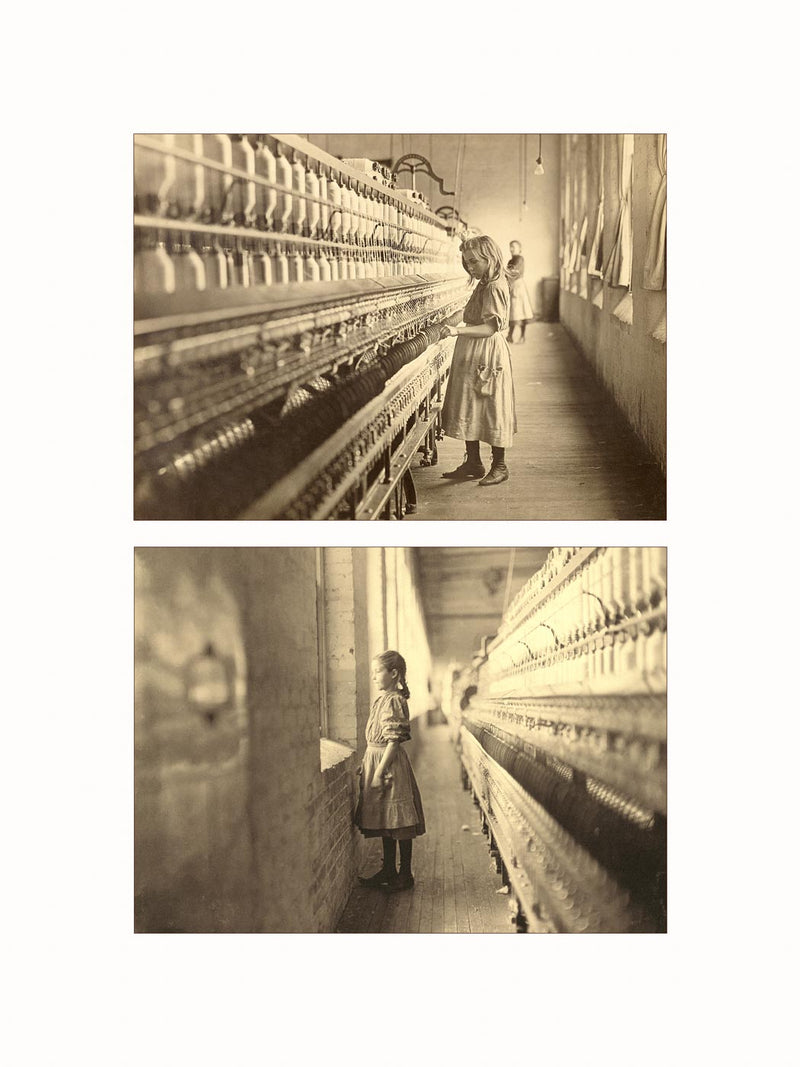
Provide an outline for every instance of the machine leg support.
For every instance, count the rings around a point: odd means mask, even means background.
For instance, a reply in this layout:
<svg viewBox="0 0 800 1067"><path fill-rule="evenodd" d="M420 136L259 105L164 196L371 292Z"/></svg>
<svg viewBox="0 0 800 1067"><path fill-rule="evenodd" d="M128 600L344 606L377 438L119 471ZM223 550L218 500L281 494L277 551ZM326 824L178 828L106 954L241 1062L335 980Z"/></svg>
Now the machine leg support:
<svg viewBox="0 0 800 1067"><path fill-rule="evenodd" d="M512 918L512 922L515 927L515 932L520 933L528 933L528 921L520 905L518 899L516 902L516 911Z"/></svg>
<svg viewBox="0 0 800 1067"><path fill-rule="evenodd" d="M490 840L490 855L494 864L495 873L501 873L502 861L500 853L496 843L492 837Z"/></svg>

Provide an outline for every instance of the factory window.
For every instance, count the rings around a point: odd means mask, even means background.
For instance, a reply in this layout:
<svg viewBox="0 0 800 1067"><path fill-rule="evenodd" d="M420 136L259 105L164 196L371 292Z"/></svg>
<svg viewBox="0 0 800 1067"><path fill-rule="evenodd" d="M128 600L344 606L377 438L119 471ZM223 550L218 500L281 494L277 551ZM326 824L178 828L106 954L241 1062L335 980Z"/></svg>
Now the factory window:
<svg viewBox="0 0 800 1067"><path fill-rule="evenodd" d="M587 263L588 285L588 296L597 308L603 308L603 240L605 217L605 180L604 176L605 160L605 136L600 133L590 136L590 187L594 201L589 230L591 241Z"/></svg>
<svg viewBox="0 0 800 1067"><path fill-rule="evenodd" d="M318 546L315 550L316 564L316 608L317 630L318 670L318 693L320 717L320 737L327 737L329 724L328 719L327 664L326 620L325 603L325 569L324 550Z"/></svg>
<svg viewBox="0 0 800 1067"><path fill-rule="evenodd" d="M608 286L628 290L617 302L614 312L615 317L629 325L633 319L633 297L631 291L633 240L632 211L633 155L634 139L632 134L621 134L616 136L617 164L617 214L613 244L604 269L605 280Z"/></svg>
<svg viewBox="0 0 800 1067"><path fill-rule="evenodd" d="M648 241L645 257L643 277L643 289L658 291L666 289L666 134L658 134L656 139L655 156L657 183L648 235Z"/></svg>
<svg viewBox="0 0 800 1067"><path fill-rule="evenodd" d="M325 549L317 547L315 551L316 559L316 587L318 674L319 721L320 739L320 770L325 772L353 755L353 749L347 745L331 738L331 733L335 728L332 720L333 716L330 699L328 666L329 654L328 640L329 636L326 607L326 578Z"/></svg>
<svg viewBox="0 0 800 1067"><path fill-rule="evenodd" d="M563 166L562 197L561 284L563 288L585 299L589 299L589 265L589 212L590 164L588 139L582 135L565 135L562 151Z"/></svg>
<svg viewBox="0 0 800 1067"><path fill-rule="evenodd" d="M316 549L316 594L318 677L319 731L321 742L321 760L323 769L350 757L357 746L358 736L357 720L358 688L356 683L354 574L354 549L336 546Z"/></svg>
<svg viewBox="0 0 800 1067"><path fill-rule="evenodd" d="M658 134L642 139L642 156L646 153L648 186L647 191L651 206L649 217L644 220L646 241L642 274L642 285L646 316L646 326L652 338L662 344L666 344L666 290L667 286L666 241L666 134Z"/></svg>
<svg viewBox="0 0 800 1067"><path fill-rule="evenodd" d="M576 180L576 218L580 221L575 269L577 273L577 291L579 296L584 299L588 299L588 226L589 148L589 138L581 135L576 158L577 167Z"/></svg>

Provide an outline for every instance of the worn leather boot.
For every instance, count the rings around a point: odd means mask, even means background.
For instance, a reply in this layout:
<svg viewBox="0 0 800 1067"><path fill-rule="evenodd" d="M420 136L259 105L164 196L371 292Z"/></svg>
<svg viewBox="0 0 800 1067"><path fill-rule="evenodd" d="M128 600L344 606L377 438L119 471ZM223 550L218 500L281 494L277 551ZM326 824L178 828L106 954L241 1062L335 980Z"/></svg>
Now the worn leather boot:
<svg viewBox="0 0 800 1067"><path fill-rule="evenodd" d="M395 869L389 870L382 868L370 877L363 877L359 876L359 882L362 886L373 887L389 886L397 877L397 873Z"/></svg>
<svg viewBox="0 0 800 1067"><path fill-rule="evenodd" d="M409 872L401 871L387 884L386 888L391 892L409 889L414 886L414 880L413 875Z"/></svg>
<svg viewBox="0 0 800 1067"><path fill-rule="evenodd" d="M509 472L506 463L500 464L493 464L488 474L480 480L478 484L482 486L487 486L499 484L509 479Z"/></svg>
<svg viewBox="0 0 800 1067"><path fill-rule="evenodd" d="M480 461L476 462L468 460L465 460L459 467L451 471L442 474L443 478L458 480L474 478L480 479L486 474L486 470L484 466Z"/></svg>

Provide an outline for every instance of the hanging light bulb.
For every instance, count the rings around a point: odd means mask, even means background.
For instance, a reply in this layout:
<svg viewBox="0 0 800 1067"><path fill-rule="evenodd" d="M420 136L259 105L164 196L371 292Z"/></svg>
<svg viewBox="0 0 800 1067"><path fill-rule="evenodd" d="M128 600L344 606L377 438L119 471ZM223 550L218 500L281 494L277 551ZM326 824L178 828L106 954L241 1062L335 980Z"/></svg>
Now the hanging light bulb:
<svg viewBox="0 0 800 1067"><path fill-rule="evenodd" d="M539 150L534 171L534 175L544 175L544 170L542 158L542 136L540 133L539 138Z"/></svg>
<svg viewBox="0 0 800 1067"><path fill-rule="evenodd" d="M527 196L527 178L528 174L527 151L527 135L523 133L523 183L522 206L522 214L526 213L528 209Z"/></svg>

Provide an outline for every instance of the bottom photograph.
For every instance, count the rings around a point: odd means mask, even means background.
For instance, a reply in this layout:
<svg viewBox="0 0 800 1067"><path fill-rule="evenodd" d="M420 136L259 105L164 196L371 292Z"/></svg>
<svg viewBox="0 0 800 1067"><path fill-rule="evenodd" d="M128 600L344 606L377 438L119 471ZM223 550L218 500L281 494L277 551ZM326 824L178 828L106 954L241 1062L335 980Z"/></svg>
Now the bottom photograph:
<svg viewBox="0 0 800 1067"><path fill-rule="evenodd" d="M134 931L141 933L658 933L667 931L666 549L662 547L211 547L135 549Z"/></svg>

